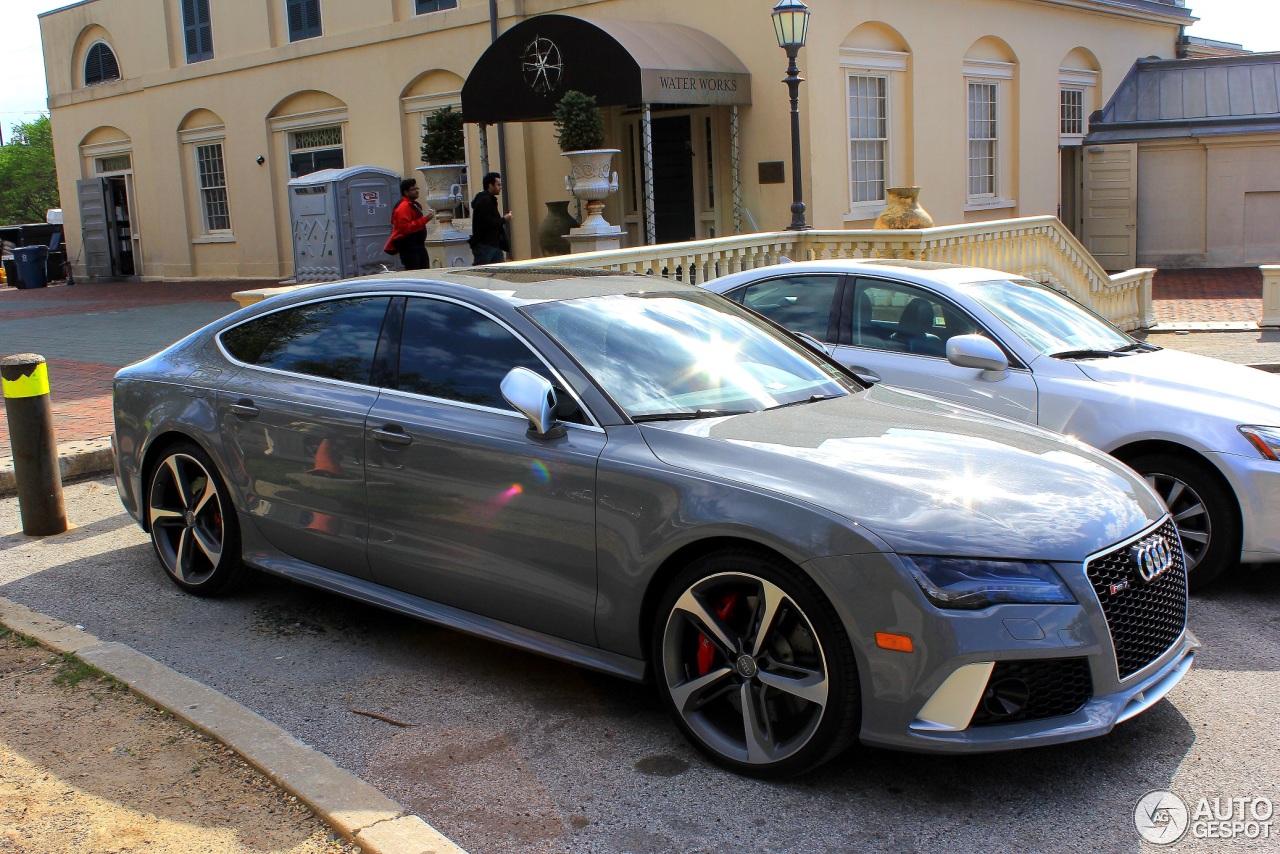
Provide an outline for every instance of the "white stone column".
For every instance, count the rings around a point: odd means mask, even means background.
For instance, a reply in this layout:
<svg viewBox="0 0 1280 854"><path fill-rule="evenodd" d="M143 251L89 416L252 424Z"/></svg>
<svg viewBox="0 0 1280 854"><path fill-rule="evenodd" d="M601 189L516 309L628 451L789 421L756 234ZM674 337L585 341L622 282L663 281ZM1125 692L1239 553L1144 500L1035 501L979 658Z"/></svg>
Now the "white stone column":
<svg viewBox="0 0 1280 854"><path fill-rule="evenodd" d="M1260 265L1263 276L1263 306L1262 317L1258 325L1269 327L1280 327L1280 265Z"/></svg>

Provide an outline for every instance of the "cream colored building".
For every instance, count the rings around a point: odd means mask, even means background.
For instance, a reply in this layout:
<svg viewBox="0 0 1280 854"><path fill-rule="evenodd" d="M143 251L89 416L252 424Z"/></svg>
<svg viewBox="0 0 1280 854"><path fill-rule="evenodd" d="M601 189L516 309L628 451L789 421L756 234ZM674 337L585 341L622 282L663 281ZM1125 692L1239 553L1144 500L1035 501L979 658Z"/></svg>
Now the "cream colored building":
<svg viewBox="0 0 1280 854"><path fill-rule="evenodd" d="M488 0L89 0L40 16L57 162L72 259L90 235L77 269L153 278L284 277L292 272L292 248L286 189L291 175L326 166L367 164L414 175L423 117L440 105L462 103L465 111L499 92L508 111L547 97L542 82L517 73L462 102L472 71L494 61ZM940 225L1056 212L1081 231L1089 200L1107 198L1106 181L1096 194L1080 147L1090 114L1103 106L1138 56L1173 57L1190 14L1181 0L812 0L808 44L800 54L803 182L809 224L824 228L867 228L883 206L885 186L922 185L921 200ZM630 89L653 103L607 103L606 122L621 186L604 211L632 246L646 242L642 140L646 109L654 139L653 197L659 241L784 228L791 221L790 145L785 56L774 40L769 0L499 0L495 33L536 31L541 15L583 19L634 57L645 78ZM497 169L501 150L517 258L538 255L536 233L548 200L565 199L565 167L546 121L508 121L485 130L489 165ZM609 88L626 69L600 58L597 43L555 43L563 79ZM468 162L473 179L481 173L480 125L468 124ZM701 77L736 80L708 93Z"/></svg>

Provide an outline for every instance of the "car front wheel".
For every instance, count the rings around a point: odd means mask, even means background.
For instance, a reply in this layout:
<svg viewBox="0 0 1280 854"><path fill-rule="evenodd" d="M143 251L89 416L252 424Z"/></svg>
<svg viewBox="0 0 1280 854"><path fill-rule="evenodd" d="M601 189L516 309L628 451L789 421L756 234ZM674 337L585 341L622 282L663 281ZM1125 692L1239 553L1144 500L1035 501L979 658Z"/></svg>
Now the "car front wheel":
<svg viewBox="0 0 1280 854"><path fill-rule="evenodd" d="M169 447L151 471L147 505L148 520L153 546L170 579L187 591L200 595L212 596L229 592L241 583L247 573L240 556L240 537L234 508L210 458L198 446L183 443Z"/></svg>
<svg viewBox="0 0 1280 854"><path fill-rule="evenodd" d="M759 777L785 777L805 772L836 756L856 737L860 716L858 677L851 644L835 611L811 580L787 561L747 551L726 551L699 558L677 576L659 607L655 622L652 651L658 688L675 721L690 741L713 761L733 771Z"/></svg>
<svg viewBox="0 0 1280 854"><path fill-rule="evenodd" d="M1149 454L1127 461L1147 482L1166 504L1182 541L1189 590L1202 590L1238 563L1241 546L1241 526L1235 496L1218 474L1204 463L1170 454Z"/></svg>

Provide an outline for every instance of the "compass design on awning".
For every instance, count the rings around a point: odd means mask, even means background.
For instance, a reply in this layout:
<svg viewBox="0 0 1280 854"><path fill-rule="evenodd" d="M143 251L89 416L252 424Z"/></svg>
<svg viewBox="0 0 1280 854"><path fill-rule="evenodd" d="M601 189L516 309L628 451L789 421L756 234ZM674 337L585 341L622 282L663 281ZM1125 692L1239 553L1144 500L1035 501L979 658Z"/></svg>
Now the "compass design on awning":
<svg viewBox="0 0 1280 854"><path fill-rule="evenodd" d="M555 90L559 86L563 69L563 64L559 47L549 39L538 37L527 45L523 54L522 62L525 82L537 93L545 94Z"/></svg>

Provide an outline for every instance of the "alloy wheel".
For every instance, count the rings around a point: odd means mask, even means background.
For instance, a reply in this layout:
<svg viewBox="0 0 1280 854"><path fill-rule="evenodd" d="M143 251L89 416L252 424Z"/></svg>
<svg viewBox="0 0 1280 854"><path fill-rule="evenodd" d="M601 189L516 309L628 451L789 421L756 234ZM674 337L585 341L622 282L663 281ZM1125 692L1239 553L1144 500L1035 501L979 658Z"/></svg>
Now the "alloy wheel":
<svg viewBox="0 0 1280 854"><path fill-rule="evenodd" d="M149 497L149 520L153 542L166 569L175 579L196 586L209 579L217 569L222 558L226 532L222 505L214 479L200 461L188 454L174 453L164 459L156 469Z"/></svg>
<svg viewBox="0 0 1280 854"><path fill-rule="evenodd" d="M1212 521L1206 505L1197 492L1179 478L1161 473L1148 473L1144 475L1146 481L1165 503L1169 510L1183 546L1185 569L1189 575L1208 552L1212 534Z"/></svg>
<svg viewBox="0 0 1280 854"><path fill-rule="evenodd" d="M722 573L705 577L684 591L671 608L664 631L662 649L665 686L681 719L706 747L728 759L753 765L771 765L795 755L812 740L827 708L829 693L828 667L819 638L808 616L784 590L766 579L746 573Z"/></svg>

